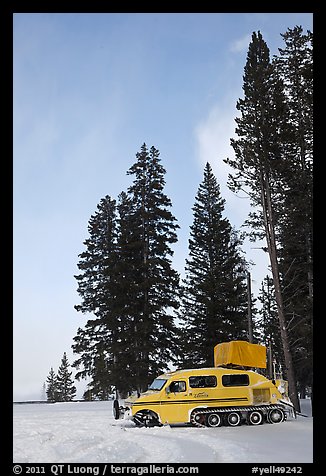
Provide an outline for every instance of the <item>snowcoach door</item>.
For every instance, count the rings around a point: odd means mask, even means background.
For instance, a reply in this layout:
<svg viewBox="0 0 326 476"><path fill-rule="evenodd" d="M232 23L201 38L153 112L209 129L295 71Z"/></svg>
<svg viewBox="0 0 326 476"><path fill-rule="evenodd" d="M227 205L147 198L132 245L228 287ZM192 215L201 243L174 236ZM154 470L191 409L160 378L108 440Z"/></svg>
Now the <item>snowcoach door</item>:
<svg viewBox="0 0 326 476"><path fill-rule="evenodd" d="M164 399L161 400L161 404L160 413L162 423L182 423L187 421L187 414L185 402L185 399L187 395L187 382L183 379L171 381L165 389Z"/></svg>

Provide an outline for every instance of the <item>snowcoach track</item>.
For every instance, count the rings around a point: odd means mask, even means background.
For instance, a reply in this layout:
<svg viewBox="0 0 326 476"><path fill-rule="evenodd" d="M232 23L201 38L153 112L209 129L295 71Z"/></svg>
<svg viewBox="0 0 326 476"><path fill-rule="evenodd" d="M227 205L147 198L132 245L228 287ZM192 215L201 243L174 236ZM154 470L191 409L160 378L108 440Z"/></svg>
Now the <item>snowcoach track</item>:
<svg viewBox="0 0 326 476"><path fill-rule="evenodd" d="M241 414L242 419L248 420L250 413L255 412L261 412L263 418L261 422L262 424L265 420L270 423L276 423L276 421L270 421L269 415L271 411L276 410L281 412L282 417L279 422L286 420L287 416L286 412L283 406L279 404L272 404L268 405L260 405L232 407L218 407L202 408L194 409L191 414L190 419L190 423L198 427L204 427L209 426L206 422L209 415L218 415L221 419L221 423L215 426L220 426L226 423L222 422L229 414L234 413ZM201 423L205 420L205 424ZM239 423L241 425L241 419Z"/></svg>

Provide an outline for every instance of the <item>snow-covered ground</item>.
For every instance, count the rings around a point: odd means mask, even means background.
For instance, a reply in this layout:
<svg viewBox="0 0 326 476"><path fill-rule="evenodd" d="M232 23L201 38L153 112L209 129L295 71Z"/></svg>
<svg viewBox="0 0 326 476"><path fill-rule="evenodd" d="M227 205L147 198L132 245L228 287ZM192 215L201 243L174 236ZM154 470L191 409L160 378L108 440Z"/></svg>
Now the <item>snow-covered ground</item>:
<svg viewBox="0 0 326 476"><path fill-rule="evenodd" d="M256 427L244 425L240 427L200 428L182 426L174 427L167 426L151 428L137 428L130 420L114 420L112 412L112 402L78 402L47 404L34 404L14 405L13 416L13 461L19 463L153 463L238 463L243 462L256 463L313 463L313 420L311 416L309 400L302 400L302 412L310 416L308 418L300 417L278 424L266 424Z"/></svg>

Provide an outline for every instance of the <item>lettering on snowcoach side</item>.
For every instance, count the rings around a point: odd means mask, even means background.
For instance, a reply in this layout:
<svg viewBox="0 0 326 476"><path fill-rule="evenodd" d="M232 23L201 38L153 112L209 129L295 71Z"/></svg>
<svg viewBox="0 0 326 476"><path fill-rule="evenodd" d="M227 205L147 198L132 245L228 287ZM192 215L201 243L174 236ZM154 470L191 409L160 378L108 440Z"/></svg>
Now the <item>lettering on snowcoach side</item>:
<svg viewBox="0 0 326 476"><path fill-rule="evenodd" d="M208 397L208 394L205 392L201 392L199 393L195 393L194 396L196 398Z"/></svg>

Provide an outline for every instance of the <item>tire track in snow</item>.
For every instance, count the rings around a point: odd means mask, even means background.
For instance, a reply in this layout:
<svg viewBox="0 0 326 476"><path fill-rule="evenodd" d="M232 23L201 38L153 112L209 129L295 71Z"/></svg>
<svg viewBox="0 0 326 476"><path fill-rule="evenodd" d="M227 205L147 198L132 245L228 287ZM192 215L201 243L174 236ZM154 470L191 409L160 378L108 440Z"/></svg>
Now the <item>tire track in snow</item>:
<svg viewBox="0 0 326 476"><path fill-rule="evenodd" d="M140 455L135 462L140 463L183 463L216 462L217 456L216 451L209 445L205 442L199 441L198 438L192 440L188 440L185 445L185 434L176 432L176 430L168 426L161 428L137 428L128 430L128 437L139 446L143 448L143 455Z"/></svg>

